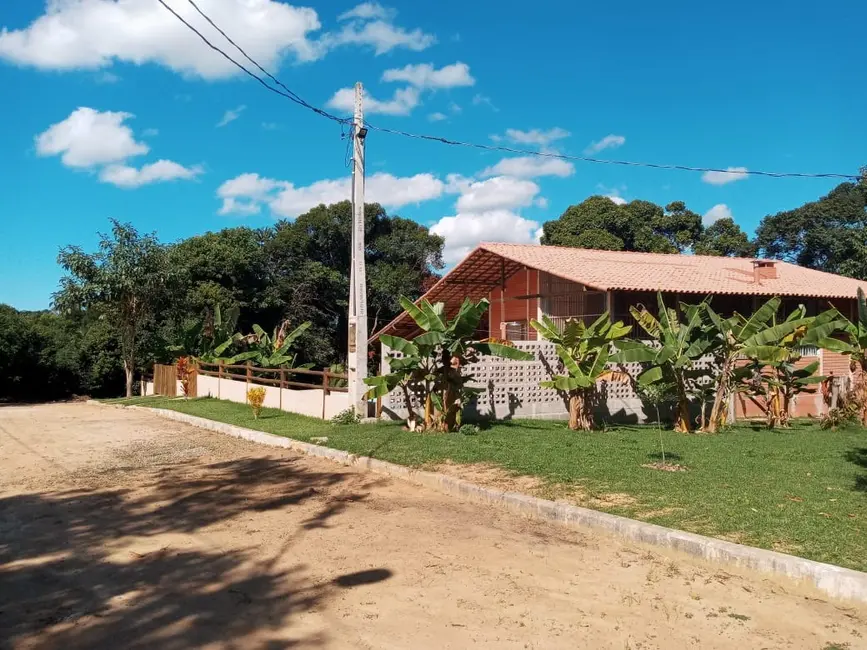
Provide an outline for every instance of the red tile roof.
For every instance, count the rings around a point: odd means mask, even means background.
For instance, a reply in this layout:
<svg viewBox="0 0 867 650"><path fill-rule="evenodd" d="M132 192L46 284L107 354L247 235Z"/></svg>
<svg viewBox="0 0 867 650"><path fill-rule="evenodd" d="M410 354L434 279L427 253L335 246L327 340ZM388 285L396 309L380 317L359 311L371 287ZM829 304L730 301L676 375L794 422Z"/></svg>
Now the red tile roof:
<svg viewBox="0 0 867 650"><path fill-rule="evenodd" d="M786 262L774 261L777 278L762 278L758 284L754 276L753 259L690 255L605 251L564 247L494 243L482 243L479 248L520 264L601 290L630 290L709 294L770 295L824 298L856 298L858 286L867 290L867 283L846 277L805 268Z"/></svg>
<svg viewBox="0 0 867 650"><path fill-rule="evenodd" d="M752 259L689 255L606 251L565 247L495 243L482 243L433 286L424 297L433 303L444 302L449 311L456 309L466 297L478 300L524 266L535 269L599 290L657 291L704 295L723 294L817 298L856 298L859 286L867 290L867 282L809 269L785 262L774 261L775 278L762 278L757 283ZM375 334L374 338L385 333L407 334L416 327L405 311Z"/></svg>

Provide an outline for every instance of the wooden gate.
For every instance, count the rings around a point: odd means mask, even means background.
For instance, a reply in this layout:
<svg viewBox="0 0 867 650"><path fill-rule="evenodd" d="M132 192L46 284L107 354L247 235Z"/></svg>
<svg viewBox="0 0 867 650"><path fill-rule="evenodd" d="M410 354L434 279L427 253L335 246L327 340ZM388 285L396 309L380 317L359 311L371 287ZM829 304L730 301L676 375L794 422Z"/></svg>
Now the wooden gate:
<svg viewBox="0 0 867 650"><path fill-rule="evenodd" d="M170 365L154 364L154 394L173 397L177 396L177 371L174 365Z"/></svg>

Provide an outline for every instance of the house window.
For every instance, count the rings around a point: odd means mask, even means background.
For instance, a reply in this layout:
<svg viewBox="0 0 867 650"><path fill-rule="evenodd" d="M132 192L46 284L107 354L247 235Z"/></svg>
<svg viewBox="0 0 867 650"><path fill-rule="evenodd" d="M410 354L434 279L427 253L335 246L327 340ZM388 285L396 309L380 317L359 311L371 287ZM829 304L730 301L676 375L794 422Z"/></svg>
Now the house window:
<svg viewBox="0 0 867 650"><path fill-rule="evenodd" d="M523 341L529 339L529 326L526 320L520 321L511 321L503 323L503 338L510 341Z"/></svg>

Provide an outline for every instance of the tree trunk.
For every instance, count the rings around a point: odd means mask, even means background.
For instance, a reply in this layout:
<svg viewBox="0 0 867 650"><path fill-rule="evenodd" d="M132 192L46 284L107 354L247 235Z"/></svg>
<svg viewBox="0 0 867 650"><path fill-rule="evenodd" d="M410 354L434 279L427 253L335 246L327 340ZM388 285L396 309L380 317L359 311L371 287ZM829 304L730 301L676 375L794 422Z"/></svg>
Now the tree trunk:
<svg viewBox="0 0 867 650"><path fill-rule="evenodd" d="M863 359L859 362L860 372L854 379L854 391L859 401L860 415L860 421L862 426L867 427L867 383L864 382L867 380L867 359Z"/></svg>
<svg viewBox="0 0 867 650"><path fill-rule="evenodd" d="M677 413L675 423L675 430L684 433L691 433L693 429L689 413L688 401L682 381L678 379L677 384L678 400Z"/></svg>
<svg viewBox="0 0 867 650"><path fill-rule="evenodd" d="M569 429L577 431L589 431L593 429L593 417L589 402L586 398L583 392L574 392L570 394L569 403Z"/></svg>
<svg viewBox="0 0 867 650"><path fill-rule="evenodd" d="M126 382L126 397L128 398L132 397L132 392L133 378L134 370L132 364L125 360L124 361L124 367Z"/></svg>
<svg viewBox="0 0 867 650"><path fill-rule="evenodd" d="M708 433L717 433L724 419L723 403L728 392L729 374L729 362L725 361L722 367L718 385L707 428Z"/></svg>

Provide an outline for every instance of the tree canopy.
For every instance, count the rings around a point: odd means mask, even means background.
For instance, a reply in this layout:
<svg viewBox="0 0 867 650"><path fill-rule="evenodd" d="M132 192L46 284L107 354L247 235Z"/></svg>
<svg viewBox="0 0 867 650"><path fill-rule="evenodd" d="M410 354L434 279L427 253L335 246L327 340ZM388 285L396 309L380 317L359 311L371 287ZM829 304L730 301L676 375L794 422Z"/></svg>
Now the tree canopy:
<svg viewBox="0 0 867 650"><path fill-rule="evenodd" d="M765 216L757 230L756 244L764 256L782 259L811 268L858 278L867 278L867 184L863 180L858 183L842 183L825 196L795 209Z"/></svg>
<svg viewBox="0 0 867 650"><path fill-rule="evenodd" d="M579 204L570 206L558 219L544 223L542 244L614 250L668 253L676 253L690 250L698 241L702 233L701 217L687 208L683 202L672 202L663 208L649 201L635 200L621 205L604 196L591 196Z"/></svg>

